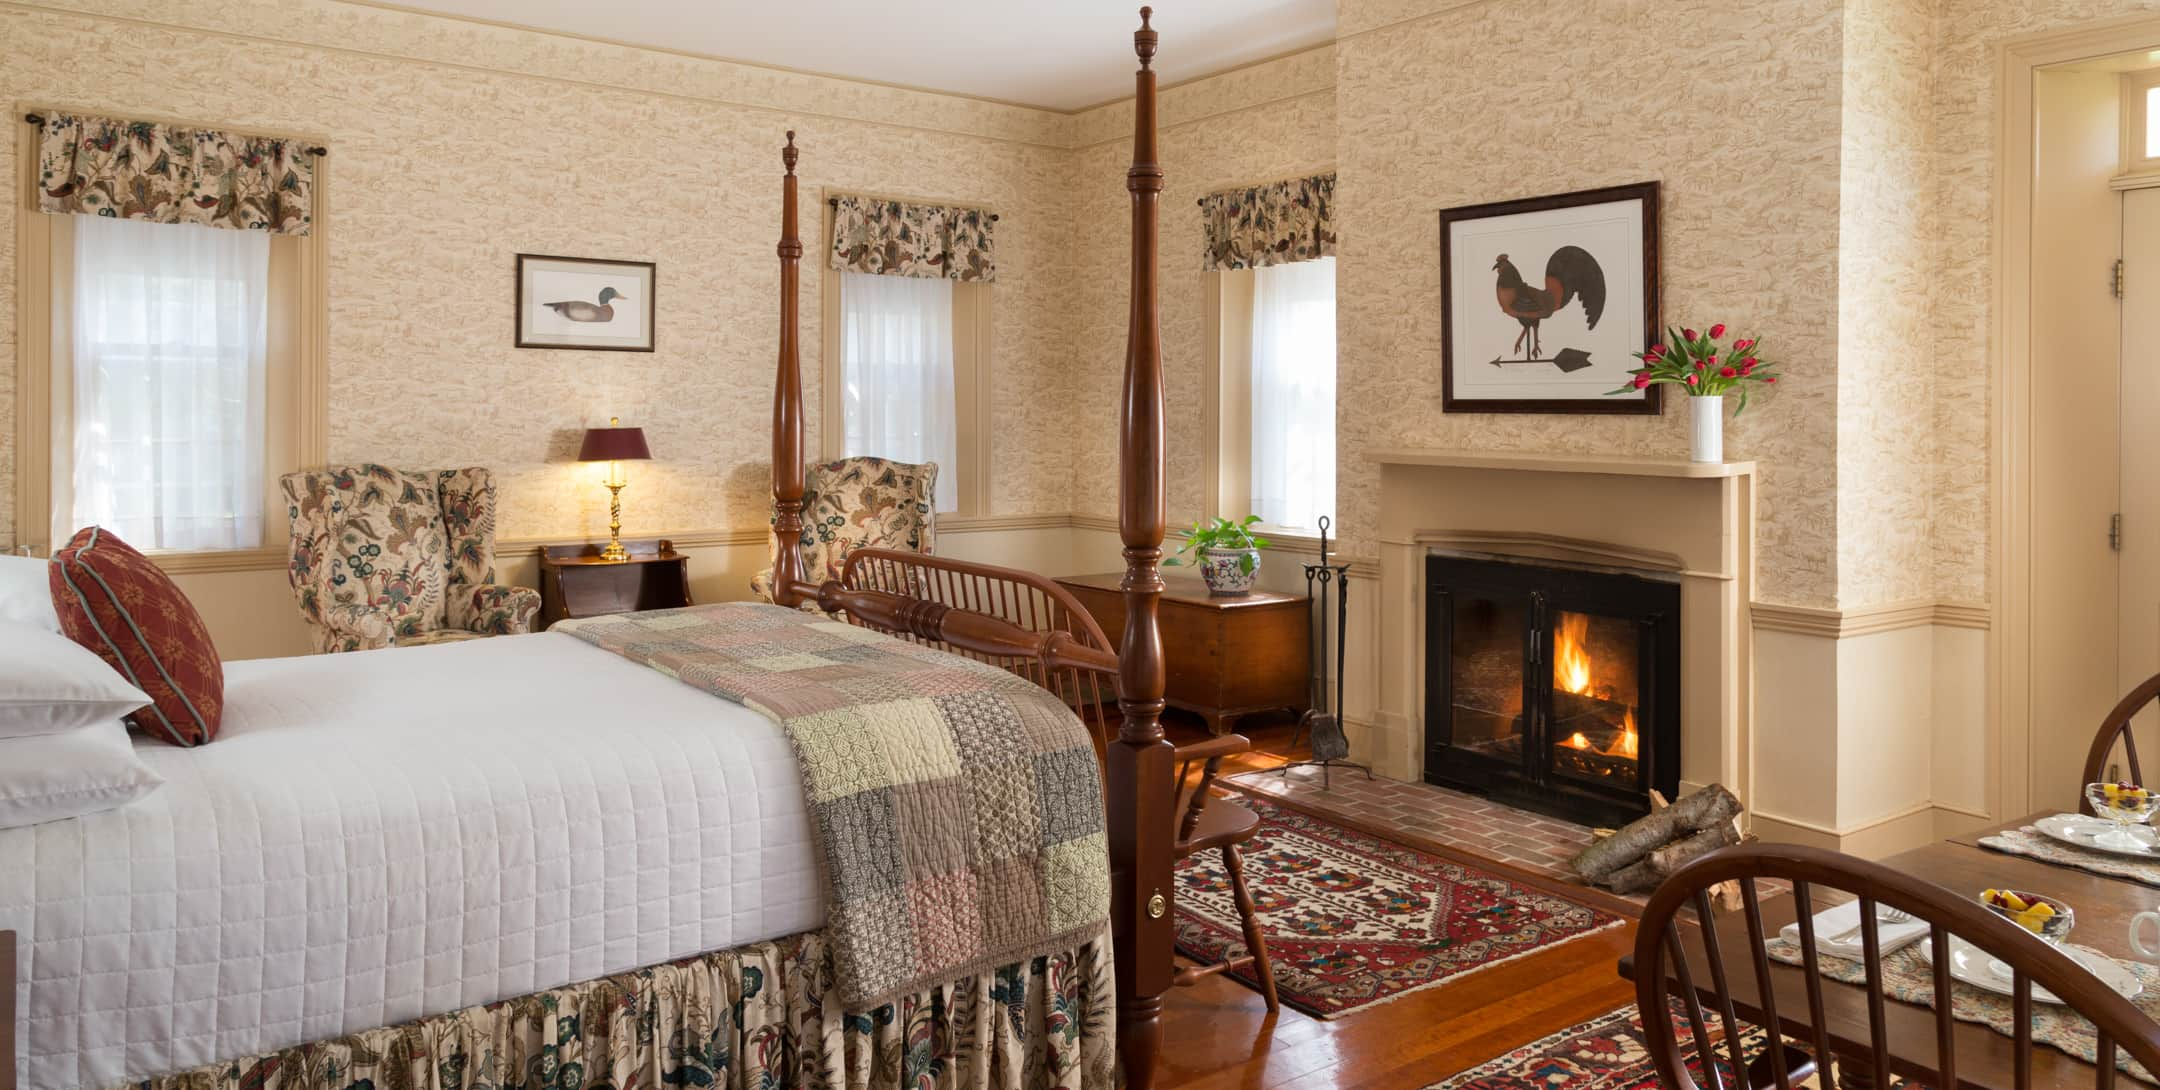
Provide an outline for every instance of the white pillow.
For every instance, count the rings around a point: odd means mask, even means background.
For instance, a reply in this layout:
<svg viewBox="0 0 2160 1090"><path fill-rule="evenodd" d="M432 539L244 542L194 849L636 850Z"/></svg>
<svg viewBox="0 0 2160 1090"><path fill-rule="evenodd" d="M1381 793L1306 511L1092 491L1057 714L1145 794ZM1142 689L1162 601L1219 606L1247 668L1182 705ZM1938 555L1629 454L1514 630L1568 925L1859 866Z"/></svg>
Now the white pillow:
<svg viewBox="0 0 2160 1090"><path fill-rule="evenodd" d="M58 733L116 720L151 703L150 698L94 653L62 635L23 622L0 620L0 739Z"/></svg>
<svg viewBox="0 0 2160 1090"><path fill-rule="evenodd" d="M28 623L54 633L63 631L52 601L50 587L50 560L12 555L0 555L0 620Z"/></svg>
<svg viewBox="0 0 2160 1090"><path fill-rule="evenodd" d="M117 718L87 728L59 734L0 739L0 828L10 828L75 817L123 806L154 790L164 781L137 757L124 724Z"/></svg>

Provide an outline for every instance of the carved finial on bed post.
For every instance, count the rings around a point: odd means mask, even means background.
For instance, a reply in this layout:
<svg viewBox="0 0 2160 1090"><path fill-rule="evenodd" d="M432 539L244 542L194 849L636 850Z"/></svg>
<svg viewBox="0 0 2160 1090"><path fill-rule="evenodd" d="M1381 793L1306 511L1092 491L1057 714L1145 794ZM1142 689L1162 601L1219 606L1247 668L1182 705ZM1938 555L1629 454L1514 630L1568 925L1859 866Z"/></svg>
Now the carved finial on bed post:
<svg viewBox="0 0 2160 1090"><path fill-rule="evenodd" d="M799 265L804 249L798 235L798 183L795 171L799 153L791 129L781 156L787 171L783 181L782 233L777 248L780 265L780 322L778 360L773 410L772 451L775 557L773 573L773 594L776 604L793 608L803 597L797 588L803 577L800 552L801 518L805 488L802 431L802 402L798 331Z"/></svg>
<svg viewBox="0 0 2160 1090"><path fill-rule="evenodd" d="M1152 10L1141 8L1142 26L1133 36L1137 58L1133 160L1125 183L1132 200L1131 300L1120 426L1120 532L1127 569L1121 586L1127 613L1119 653L1120 731L1106 753L1106 787L1113 873L1113 921L1119 997L1118 1043L1129 1090L1151 1090L1160 1038L1160 1009L1172 975L1171 849L1174 815L1173 751L1161 728L1166 678L1157 609L1163 588L1159 568L1166 525L1163 457L1165 424L1157 284L1158 208L1165 177L1157 159L1155 74L1150 67L1158 35L1147 23Z"/></svg>

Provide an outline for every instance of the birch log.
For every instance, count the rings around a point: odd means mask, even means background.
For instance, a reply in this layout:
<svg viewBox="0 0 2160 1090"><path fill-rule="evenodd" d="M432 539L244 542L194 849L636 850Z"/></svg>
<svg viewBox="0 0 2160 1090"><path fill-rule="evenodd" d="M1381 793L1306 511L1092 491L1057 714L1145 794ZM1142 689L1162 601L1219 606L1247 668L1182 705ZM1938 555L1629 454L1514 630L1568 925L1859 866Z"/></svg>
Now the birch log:
<svg viewBox="0 0 2160 1090"><path fill-rule="evenodd" d="M1716 826L1728 826L1741 809L1738 799L1720 785L1712 785L1676 800L1669 806L1634 821L1603 840L1593 843L1574 859L1571 867L1585 880L1597 882L1644 859L1655 850Z"/></svg>
<svg viewBox="0 0 2160 1090"><path fill-rule="evenodd" d="M1715 850L1739 842L1740 838L1729 819L1652 851L1641 859L1607 876L1604 882L1613 892L1627 894L1652 889L1689 861Z"/></svg>

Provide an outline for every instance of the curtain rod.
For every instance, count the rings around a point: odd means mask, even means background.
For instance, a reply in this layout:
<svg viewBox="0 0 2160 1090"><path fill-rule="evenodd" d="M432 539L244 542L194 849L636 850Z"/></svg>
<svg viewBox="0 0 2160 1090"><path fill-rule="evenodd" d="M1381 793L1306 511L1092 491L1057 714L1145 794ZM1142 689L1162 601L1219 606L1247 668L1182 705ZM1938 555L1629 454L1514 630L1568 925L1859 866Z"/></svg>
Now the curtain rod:
<svg viewBox="0 0 2160 1090"><path fill-rule="evenodd" d="M26 113L22 118L27 124L42 125L46 120L44 116L36 113ZM327 155L327 148L320 146L311 146L303 149L307 154L317 157L323 157Z"/></svg>
<svg viewBox="0 0 2160 1090"><path fill-rule="evenodd" d="M836 207L840 198L836 197L828 197L826 202L829 207ZM998 213L990 212L988 218L993 222L999 221L1000 217ZM902 203L917 203L903 201ZM874 199L888 199L886 198L871 198Z"/></svg>

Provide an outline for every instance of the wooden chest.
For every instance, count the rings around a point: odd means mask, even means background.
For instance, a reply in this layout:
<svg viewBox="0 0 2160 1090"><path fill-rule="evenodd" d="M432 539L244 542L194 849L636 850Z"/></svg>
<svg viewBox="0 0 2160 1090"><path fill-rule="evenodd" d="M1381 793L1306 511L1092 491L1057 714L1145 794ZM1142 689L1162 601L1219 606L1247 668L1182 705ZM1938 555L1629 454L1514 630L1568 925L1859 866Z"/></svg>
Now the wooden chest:
<svg viewBox="0 0 2160 1090"><path fill-rule="evenodd" d="M1223 733L1239 715L1280 708L1302 713L1309 705L1310 598L1255 591L1242 597L1212 597L1198 576L1165 574L1166 588L1158 610L1165 653L1168 704L1204 717L1213 732ZM1094 617L1115 648L1121 638L1125 613L1120 587L1122 573L1064 577L1058 579Z"/></svg>

